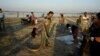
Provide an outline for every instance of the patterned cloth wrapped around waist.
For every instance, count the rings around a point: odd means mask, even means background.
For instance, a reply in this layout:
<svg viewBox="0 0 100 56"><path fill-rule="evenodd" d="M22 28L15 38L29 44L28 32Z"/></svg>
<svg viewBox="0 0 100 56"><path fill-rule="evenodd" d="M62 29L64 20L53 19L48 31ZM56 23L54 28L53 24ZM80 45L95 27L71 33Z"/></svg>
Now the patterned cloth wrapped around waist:
<svg viewBox="0 0 100 56"><path fill-rule="evenodd" d="M49 37L53 35L53 31L54 31L55 24L52 24L48 25L45 27L46 31L47 37Z"/></svg>

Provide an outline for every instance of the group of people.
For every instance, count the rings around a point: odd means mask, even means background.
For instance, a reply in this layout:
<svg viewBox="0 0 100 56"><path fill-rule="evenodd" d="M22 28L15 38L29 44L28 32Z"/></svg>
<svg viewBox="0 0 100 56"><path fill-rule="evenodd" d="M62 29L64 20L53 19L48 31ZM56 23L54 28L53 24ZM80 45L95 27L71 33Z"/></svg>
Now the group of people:
<svg viewBox="0 0 100 56"><path fill-rule="evenodd" d="M41 31L40 29L41 34L40 32L41 37L41 41L40 46L39 48L36 48L34 49L34 44L30 42L29 44L28 42L28 46L30 50L35 51L39 50L42 46L42 48L48 47L46 46L49 46L50 42L49 43L49 38L51 38L53 34L54 30L56 24L54 23L52 23L52 19L51 19L54 14L54 12L50 11L47 13L47 15L43 21L41 23L41 28L40 26ZM33 29L31 35L33 40L35 38L37 34L37 30L39 29L39 25L37 28L34 24ZM33 46L33 48L30 49L30 46Z"/></svg>
<svg viewBox="0 0 100 56"><path fill-rule="evenodd" d="M90 52L90 56L100 56L100 12L95 15L96 16L90 16L92 17L88 16L87 12L85 12L83 16L82 14L77 21L77 26L72 26L72 32L74 40L77 40L77 37L79 29L80 29L81 33L82 31L83 39L81 47L81 52L80 50L81 54L82 56L84 46L87 44L87 40L89 43L90 50L89 48ZM54 29L56 24L52 22L52 18L51 20L52 16L53 18L54 12L50 11L47 13L47 15L43 21L42 22L41 40L41 46L44 47L48 46L49 44L49 38L52 37ZM24 20L22 21L33 22L31 23L35 26L33 26L32 37L35 37L36 36L36 32L38 28L37 25L38 21L37 23L37 17L35 17L34 12L31 12L31 16L27 15L26 14L26 18L21 20ZM4 21L4 16L5 18L4 13L2 13L2 10L0 7L0 30L4 29L5 28ZM64 18L63 14L59 14L61 15L61 20L60 18L59 22L62 26L64 23ZM88 34L88 38L87 36Z"/></svg>
<svg viewBox="0 0 100 56"><path fill-rule="evenodd" d="M88 16L88 15L85 11L84 15L81 15L78 20L80 20L76 22L78 22L77 25L78 26L72 26L72 32L74 40L77 40L77 37L79 29L80 29L81 33L82 31L83 39L81 47L81 51L79 52L82 52L81 54L82 56L83 51L83 48L84 50L86 43L87 45L87 40L89 43L90 50L89 48L90 52L90 56L100 56L99 52L100 54L100 13L97 13L94 18L94 16L89 17L91 16ZM47 13L47 17L43 20L42 25L42 36L41 34L42 38L41 46L45 47L48 46L49 42L49 38L51 37L53 30L50 29L54 27L53 26L56 24L50 24L52 23L52 19L51 19L54 13L51 11ZM59 24L64 24L64 19L63 14L61 14L61 18L59 22L61 23ZM88 34L88 38L87 36Z"/></svg>
<svg viewBox="0 0 100 56"><path fill-rule="evenodd" d="M97 13L96 16L96 18L94 18L93 22L89 30L90 36L91 37L89 42L90 46L90 50L91 56L100 56L100 13Z"/></svg>
<svg viewBox="0 0 100 56"><path fill-rule="evenodd" d="M21 19L22 23L31 23L35 25L36 23L37 25L37 18L34 14L34 12L31 12L31 15L26 15L26 17Z"/></svg>
<svg viewBox="0 0 100 56"><path fill-rule="evenodd" d="M77 24L79 27L82 33L83 37L83 39L81 47L81 52L80 50L82 56L83 54L84 51L83 50L88 43L90 45L86 47L89 47L90 56L100 56L100 13L97 13L96 15L89 17L87 13L85 11L84 15L80 16L77 22L79 22Z"/></svg>
<svg viewBox="0 0 100 56"><path fill-rule="evenodd" d="M52 35L54 30L52 29L54 29L54 25L56 24L52 23L52 19L51 19L54 14L52 11L49 11L47 14L47 15L43 21L41 23L41 27L42 25L41 30L41 46L44 47L48 46L49 40L48 40L51 36ZM32 33L32 37L35 37L36 35L36 29L37 29L34 25Z"/></svg>
<svg viewBox="0 0 100 56"><path fill-rule="evenodd" d="M72 34L75 41L76 39L75 43L77 40L77 36L80 29L81 33L82 31L83 39L81 47L82 50L79 52L82 52L81 55L83 55L83 48L84 49L86 44L89 43L89 46L87 46L91 48L89 48L90 56L100 56L99 52L100 54L100 13L94 14L92 17L90 14L89 16L87 12L83 12L85 13L79 17L79 22L77 26L73 25L71 31L72 29ZM48 25L47 21L48 23L50 21L51 23L51 18L53 15L53 14L52 12L49 16L49 13L47 19L49 20L45 21L44 26ZM61 15L60 24L64 24L64 18L62 13ZM48 35L49 35L47 39L48 39L50 35L49 34L51 33L47 34ZM45 30L46 30L45 26L44 29ZM49 27L48 29L50 29ZM48 43L47 41L46 43Z"/></svg>

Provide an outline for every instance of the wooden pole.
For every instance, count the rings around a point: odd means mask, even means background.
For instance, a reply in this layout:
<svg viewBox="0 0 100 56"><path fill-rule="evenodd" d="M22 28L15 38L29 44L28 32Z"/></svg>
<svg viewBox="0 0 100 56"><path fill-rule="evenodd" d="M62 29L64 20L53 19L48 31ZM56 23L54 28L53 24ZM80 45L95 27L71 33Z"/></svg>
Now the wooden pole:
<svg viewBox="0 0 100 56"><path fill-rule="evenodd" d="M19 18L19 12L17 12L17 18Z"/></svg>

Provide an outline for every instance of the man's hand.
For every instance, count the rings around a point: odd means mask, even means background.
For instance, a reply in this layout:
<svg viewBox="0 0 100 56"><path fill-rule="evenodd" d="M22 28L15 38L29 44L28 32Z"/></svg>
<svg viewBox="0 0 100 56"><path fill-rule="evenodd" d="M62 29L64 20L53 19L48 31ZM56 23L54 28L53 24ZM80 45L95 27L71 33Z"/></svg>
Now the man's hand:
<svg viewBox="0 0 100 56"><path fill-rule="evenodd" d="M91 37L90 40L93 41L94 41L94 37Z"/></svg>
<svg viewBox="0 0 100 56"><path fill-rule="evenodd" d="M95 37L95 40L98 42L100 42L100 37Z"/></svg>

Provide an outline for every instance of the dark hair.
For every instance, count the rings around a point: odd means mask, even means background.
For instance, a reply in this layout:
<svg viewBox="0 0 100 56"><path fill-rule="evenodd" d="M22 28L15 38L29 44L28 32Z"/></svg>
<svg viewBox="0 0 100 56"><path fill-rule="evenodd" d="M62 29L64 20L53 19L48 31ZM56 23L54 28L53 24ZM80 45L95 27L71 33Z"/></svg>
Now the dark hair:
<svg viewBox="0 0 100 56"><path fill-rule="evenodd" d="M49 11L47 15L51 14L55 14L54 13L53 11Z"/></svg>
<svg viewBox="0 0 100 56"><path fill-rule="evenodd" d="M76 30L77 28L78 30L78 26L74 25L72 25L71 28L72 32Z"/></svg>
<svg viewBox="0 0 100 56"><path fill-rule="evenodd" d="M31 12L32 15L34 12Z"/></svg>
<svg viewBox="0 0 100 56"><path fill-rule="evenodd" d="M1 7L0 10L1 11L2 11Z"/></svg>
<svg viewBox="0 0 100 56"><path fill-rule="evenodd" d="M84 14L87 14L87 12L84 12Z"/></svg>
<svg viewBox="0 0 100 56"><path fill-rule="evenodd" d="M33 28L32 33L31 31L31 35L34 39L36 35L36 28Z"/></svg>
<svg viewBox="0 0 100 56"><path fill-rule="evenodd" d="M96 14L97 17L100 21L100 12Z"/></svg>
<svg viewBox="0 0 100 56"><path fill-rule="evenodd" d="M71 24L66 24L66 28L71 27Z"/></svg>
<svg viewBox="0 0 100 56"><path fill-rule="evenodd" d="M25 15L28 17L30 15Z"/></svg>
<svg viewBox="0 0 100 56"><path fill-rule="evenodd" d="M95 17L96 16L91 16L91 21L94 21Z"/></svg>
<svg viewBox="0 0 100 56"><path fill-rule="evenodd" d="M62 18L63 16L62 12L61 14L60 14Z"/></svg>

